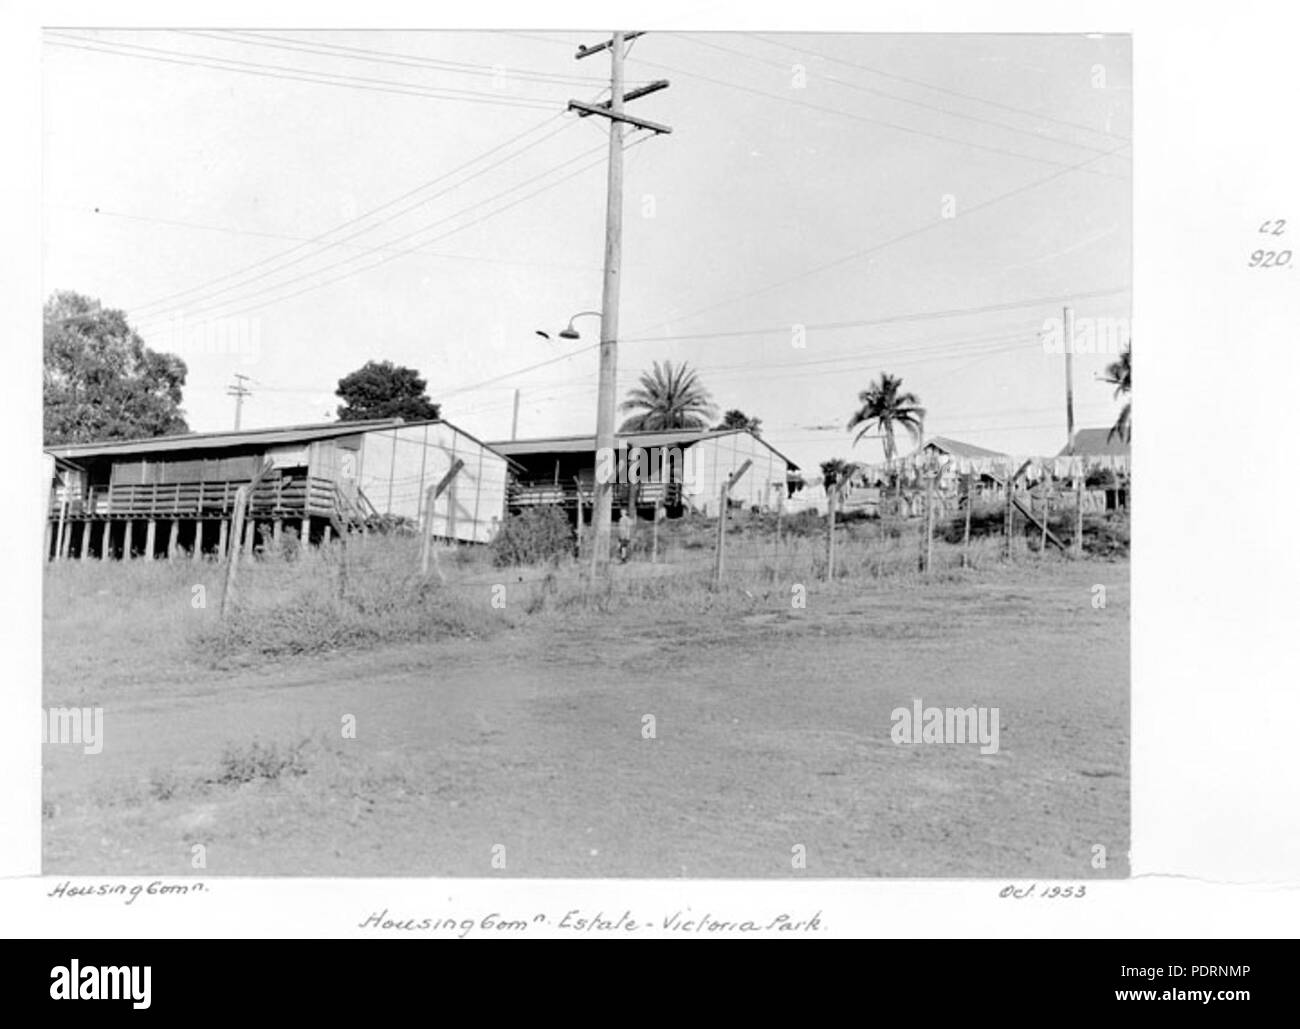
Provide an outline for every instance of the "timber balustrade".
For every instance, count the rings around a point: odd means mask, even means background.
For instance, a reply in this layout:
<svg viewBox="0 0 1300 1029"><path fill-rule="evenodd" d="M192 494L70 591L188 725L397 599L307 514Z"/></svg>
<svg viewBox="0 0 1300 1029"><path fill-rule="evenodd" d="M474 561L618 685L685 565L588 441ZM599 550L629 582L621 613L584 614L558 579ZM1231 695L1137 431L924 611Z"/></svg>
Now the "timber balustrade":
<svg viewBox="0 0 1300 1029"><path fill-rule="evenodd" d="M508 484L507 493L508 505L512 508L552 505L575 507L579 489L574 482L560 483L547 480L517 480ZM681 505L682 487L680 483L645 482L637 485L637 502L639 507L651 507L660 502L669 507ZM630 488L628 484L614 484L613 504L617 509L627 505ZM584 504L591 504L593 484L585 481L582 485L582 499Z"/></svg>
<svg viewBox="0 0 1300 1029"><path fill-rule="evenodd" d="M219 518L231 516L237 489L251 480L237 480L172 483L93 485L79 492L58 489L51 494L50 517L57 519L64 499L68 501L67 518ZM328 516L347 512L360 504L348 500L332 480L317 477L277 475L264 480L253 490L249 513L258 517Z"/></svg>

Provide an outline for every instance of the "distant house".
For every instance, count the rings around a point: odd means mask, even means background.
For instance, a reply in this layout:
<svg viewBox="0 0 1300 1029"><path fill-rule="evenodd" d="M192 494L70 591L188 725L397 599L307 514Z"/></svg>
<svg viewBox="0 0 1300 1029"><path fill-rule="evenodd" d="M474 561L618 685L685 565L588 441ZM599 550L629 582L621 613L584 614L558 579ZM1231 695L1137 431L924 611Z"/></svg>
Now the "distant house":
<svg viewBox="0 0 1300 1029"><path fill-rule="evenodd" d="M1118 434L1112 436L1108 428L1089 428L1076 431L1072 446L1068 443L1057 456L1063 457L1074 455L1089 458L1107 457L1129 459L1131 452L1130 444L1122 439Z"/></svg>
<svg viewBox="0 0 1300 1029"><path fill-rule="evenodd" d="M429 525L433 535L462 541L487 542L504 512L507 459L447 421L406 422L397 418L62 445L47 448L50 490L46 555L97 557L173 554L181 547L196 555L225 552L237 488L249 485L261 468L270 467L251 495L249 521L278 537L288 525L306 542L317 542L334 532L391 521L418 523L423 519L427 486L438 484L458 460L464 466L434 502Z"/></svg>
<svg viewBox="0 0 1300 1029"><path fill-rule="evenodd" d="M959 460L980 461L995 459L1005 460L1009 456L1003 453L942 436L934 436L927 440L920 451L955 458Z"/></svg>
<svg viewBox="0 0 1300 1029"><path fill-rule="evenodd" d="M732 505L773 509L799 466L747 429L723 429L618 433L610 467L614 477L614 506L620 509L634 502L639 510L648 510L661 503L673 517L687 509L716 514L721 484L748 459L752 463L730 494ZM580 491L584 505L590 503L595 480L597 452L594 435L491 442L488 446L512 460L508 505L512 511L545 504L561 505L575 512Z"/></svg>
<svg viewBox="0 0 1300 1029"><path fill-rule="evenodd" d="M1117 434L1112 435L1109 428L1089 428L1076 431L1072 446L1067 444L1057 456L1057 460L1080 459L1090 488L1104 490L1105 496L1104 510L1128 509L1129 505L1131 446Z"/></svg>

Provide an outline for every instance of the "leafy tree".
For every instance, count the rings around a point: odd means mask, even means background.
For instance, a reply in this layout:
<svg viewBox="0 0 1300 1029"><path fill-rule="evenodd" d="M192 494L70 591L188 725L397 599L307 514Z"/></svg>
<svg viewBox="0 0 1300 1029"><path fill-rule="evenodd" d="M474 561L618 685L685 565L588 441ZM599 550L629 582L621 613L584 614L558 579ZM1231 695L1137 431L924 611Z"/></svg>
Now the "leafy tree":
<svg viewBox="0 0 1300 1029"><path fill-rule="evenodd" d="M54 293L44 304L43 349L44 438L46 445L150 437L189 432L180 404L187 373L186 364L177 356L152 350L128 323L123 311L104 308L99 301L68 291Z"/></svg>
<svg viewBox="0 0 1300 1029"><path fill-rule="evenodd" d="M415 369L395 365L390 361L377 362L369 361L359 369L339 380L336 394L345 402L337 408L339 421L348 421L400 417L408 421L432 420L440 417L440 406L430 400L426 392L427 383Z"/></svg>
<svg viewBox="0 0 1300 1029"><path fill-rule="evenodd" d="M638 412L625 419L619 431L649 431L673 429L703 429L718 415L709 392L700 382L697 373L685 363L675 367L667 360L662 366L656 361L651 372L642 372L638 387L631 390L619 409L625 412Z"/></svg>
<svg viewBox="0 0 1300 1029"><path fill-rule="evenodd" d="M717 425L715 429L747 429L756 436L760 435L761 419L748 417L743 411L736 409L730 409L724 414L721 422Z"/></svg>
<svg viewBox="0 0 1300 1029"><path fill-rule="evenodd" d="M901 391L902 379L883 372L880 378L859 394L860 407L849 420L847 428L851 430L860 424L862 428L854 440L855 445L871 428L878 428L883 437L884 455L887 462L896 455L895 427L901 427L918 441L926 411L920 405L919 399L914 393Z"/></svg>
<svg viewBox="0 0 1300 1029"><path fill-rule="evenodd" d="M821 462L820 466L823 476L823 483L827 489L832 487L848 477L852 470L852 466L841 458L834 458Z"/></svg>
<svg viewBox="0 0 1300 1029"><path fill-rule="evenodd" d="M1115 361L1108 365L1103 375L1103 381L1116 386L1114 397L1131 398L1131 340ZM1118 435L1126 443L1131 443L1131 399L1126 399L1118 417L1108 434L1108 440Z"/></svg>

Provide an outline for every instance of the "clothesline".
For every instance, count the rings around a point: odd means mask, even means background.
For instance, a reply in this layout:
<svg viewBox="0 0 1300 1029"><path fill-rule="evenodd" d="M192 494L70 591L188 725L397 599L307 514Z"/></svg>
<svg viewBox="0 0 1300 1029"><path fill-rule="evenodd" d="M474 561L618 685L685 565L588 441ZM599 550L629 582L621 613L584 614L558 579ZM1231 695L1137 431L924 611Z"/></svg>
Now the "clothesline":
<svg viewBox="0 0 1300 1029"><path fill-rule="evenodd" d="M1130 458L1126 455L1066 455L1047 457L1022 457L1002 456L982 458L971 458L942 455L936 458L928 455L910 455L887 462L857 465L852 470L857 475L892 475L901 471L904 475L915 475L937 468L941 476L980 474L1003 479L1025 467L1022 477L1032 481L1047 477L1068 478L1102 469L1125 473L1130 471Z"/></svg>

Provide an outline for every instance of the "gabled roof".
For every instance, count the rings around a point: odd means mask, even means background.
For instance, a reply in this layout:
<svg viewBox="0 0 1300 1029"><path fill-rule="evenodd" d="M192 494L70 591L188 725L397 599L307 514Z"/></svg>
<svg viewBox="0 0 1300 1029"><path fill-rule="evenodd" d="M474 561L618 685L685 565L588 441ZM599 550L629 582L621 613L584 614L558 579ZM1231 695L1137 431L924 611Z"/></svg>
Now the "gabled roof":
<svg viewBox="0 0 1300 1029"><path fill-rule="evenodd" d="M956 457L973 459L999 457L1008 456L1003 453L941 436L932 436L921 449L932 447L943 453Z"/></svg>
<svg viewBox="0 0 1300 1029"><path fill-rule="evenodd" d="M1073 454L1085 456L1116 456L1129 457L1131 446L1118 435L1111 436L1109 428L1090 428L1077 430L1074 437ZM1060 451L1059 456L1069 456L1072 450L1068 445Z"/></svg>
<svg viewBox="0 0 1300 1029"><path fill-rule="evenodd" d="M685 447L707 440L742 433L748 434L771 450L791 468L799 468L796 464L761 437L744 428L709 430L671 430L615 433L617 445L633 448L645 448L671 446ZM538 454L596 452L595 435L582 435L490 442L486 445L508 457L517 457Z"/></svg>
<svg viewBox="0 0 1300 1029"><path fill-rule="evenodd" d="M488 446L449 422L441 419L406 421L399 417L392 418L320 423L258 429L193 433L126 440L113 440L80 444L62 444L44 448L46 453L61 459L80 459L125 454L138 454L245 447L265 447L335 438L380 430L407 428L428 424L443 424L481 445Z"/></svg>

